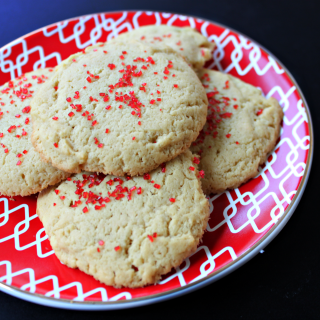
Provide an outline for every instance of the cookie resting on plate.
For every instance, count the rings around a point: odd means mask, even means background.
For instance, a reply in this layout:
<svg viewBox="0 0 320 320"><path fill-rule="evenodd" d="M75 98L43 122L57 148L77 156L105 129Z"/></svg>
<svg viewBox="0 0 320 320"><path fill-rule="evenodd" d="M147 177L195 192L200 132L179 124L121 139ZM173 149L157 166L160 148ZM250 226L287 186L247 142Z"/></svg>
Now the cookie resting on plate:
<svg viewBox="0 0 320 320"><path fill-rule="evenodd" d="M183 56L191 65L195 69L202 68L206 61L210 60L212 57L212 52L216 44L208 41L208 39L196 30L189 27L178 27L163 25L151 25L138 28L128 32L120 34L117 39L134 39L149 43L160 44L158 45L164 44L170 47Z"/></svg>
<svg viewBox="0 0 320 320"><path fill-rule="evenodd" d="M209 204L201 189L200 177L202 173L197 171L197 157L188 150L187 151L149 174L138 177L120 177L84 172L76 175L61 184L49 188L40 193L37 204L37 213L43 224L53 249L59 260L71 268L78 268L103 283L116 287L140 287L158 282L160 277L181 264L183 260L195 251L206 227L209 216Z"/></svg>
<svg viewBox="0 0 320 320"><path fill-rule="evenodd" d="M7 196L25 196L39 192L49 185L55 184L68 177L70 174L57 169L42 161L39 154L35 150L31 142L32 125L30 114L30 102L36 91L51 77L52 73L49 69L40 69L35 71L27 73L3 85L0 90L0 189L0 193Z"/></svg>
<svg viewBox="0 0 320 320"><path fill-rule="evenodd" d="M116 39L104 44L100 44L87 48L82 52L71 56L60 64L53 75L36 94L32 102L31 112L33 124L32 143L45 161L60 169L70 172L77 173L83 170L121 176L128 175L141 175L156 168L161 164L172 159L187 149L196 138L205 123L207 110L207 99L205 91L198 77L181 56L168 46L142 43L134 40L125 40L121 41Z"/></svg>
<svg viewBox="0 0 320 320"><path fill-rule="evenodd" d="M281 107L276 99L263 97L260 90L230 75L215 71L204 69L198 74L206 89L209 102L207 122L196 141L192 144L191 151L201 155L200 167L205 173L205 177L202 181L203 189L206 194L222 192L227 189L238 187L258 173L258 166L264 163L268 154L274 147L279 136L283 114Z"/></svg>

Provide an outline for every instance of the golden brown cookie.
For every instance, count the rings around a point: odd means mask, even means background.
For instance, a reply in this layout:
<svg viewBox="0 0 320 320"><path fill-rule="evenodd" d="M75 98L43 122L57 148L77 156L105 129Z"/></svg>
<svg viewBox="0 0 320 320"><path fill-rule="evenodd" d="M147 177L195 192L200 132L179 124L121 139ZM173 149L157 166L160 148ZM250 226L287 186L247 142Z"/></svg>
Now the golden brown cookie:
<svg viewBox="0 0 320 320"><path fill-rule="evenodd" d="M128 174L133 176L145 173L172 159L187 149L196 138L205 123L207 108L207 100L205 91L197 76L180 55L176 54L174 50L168 47L145 44L137 41L117 40L87 48L84 52L73 55L61 63L53 76L37 93L32 102L31 110L33 125L32 143L45 161L62 170L77 173L83 170L121 176Z"/></svg>
<svg viewBox="0 0 320 320"><path fill-rule="evenodd" d="M205 173L205 177L202 181L203 189L206 194L218 193L230 188L235 188L255 176L258 172L258 166L264 163L267 155L274 147L279 136L283 112L277 100L273 98L266 99L262 95L260 90L230 75L215 71L204 69L198 75L204 84L209 102L207 122L196 141L192 145L191 150L201 155L200 167Z"/></svg>
<svg viewBox="0 0 320 320"><path fill-rule="evenodd" d="M106 284L116 287L140 287L157 282L163 274L180 265L182 261L195 251L206 227L209 215L209 204L201 189L200 176L196 166L197 158L189 150L154 171L141 177L123 178L93 174L86 172L76 175L64 182L40 193L37 204L37 212L43 224L55 253L60 261L72 268L78 268Z"/></svg>
<svg viewBox="0 0 320 320"><path fill-rule="evenodd" d="M40 69L21 76L16 79L5 84L0 90L0 193L9 196L25 196L39 192L49 185L55 184L71 175L53 167L49 164L43 162L31 143L32 124L30 114L30 102L34 94L48 79L52 73L49 69Z"/></svg>
<svg viewBox="0 0 320 320"><path fill-rule="evenodd" d="M126 33L119 35L117 39L134 39L153 44L164 44L170 47L183 56L191 65L195 69L202 68L206 61L210 60L212 57L212 52L215 46L215 44L207 40L207 38L194 29L189 27L178 27L163 25L151 25L138 28Z"/></svg>

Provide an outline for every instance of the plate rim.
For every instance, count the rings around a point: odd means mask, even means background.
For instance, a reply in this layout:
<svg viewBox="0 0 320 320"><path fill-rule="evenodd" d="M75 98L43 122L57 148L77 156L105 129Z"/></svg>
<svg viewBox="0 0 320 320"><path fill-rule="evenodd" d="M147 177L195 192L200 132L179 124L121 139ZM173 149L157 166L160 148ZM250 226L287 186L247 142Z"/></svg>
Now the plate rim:
<svg viewBox="0 0 320 320"><path fill-rule="evenodd" d="M9 46L20 40L40 32L45 29L63 22L77 20L83 17L105 14L128 13L144 12L161 14L166 13L188 17L208 22L233 32L244 37L253 43L257 45L276 61L285 72L295 86L298 93L302 100L306 113L308 121L308 127L310 136L308 156L306 162L306 167L303 176L292 200L283 214L279 219L262 238L235 260L227 264L220 269L193 283L190 283L184 286L164 292L144 297L135 298L127 300L110 301L79 301L50 297L40 294L22 290L14 286L0 281L0 291L20 299L41 305L58 308L74 310L103 311L101 310L115 310L142 306L160 302L178 297L202 288L224 277L237 269L249 261L270 243L279 233L287 223L296 209L304 193L310 174L312 165L314 150L314 133L311 115L306 99L297 82L290 72L279 59L261 44L241 32L235 29L209 19L203 18L197 16L179 13L170 11L170 12L146 10L114 10L87 14L66 19L44 26L22 36L12 41L0 48L3 52Z"/></svg>

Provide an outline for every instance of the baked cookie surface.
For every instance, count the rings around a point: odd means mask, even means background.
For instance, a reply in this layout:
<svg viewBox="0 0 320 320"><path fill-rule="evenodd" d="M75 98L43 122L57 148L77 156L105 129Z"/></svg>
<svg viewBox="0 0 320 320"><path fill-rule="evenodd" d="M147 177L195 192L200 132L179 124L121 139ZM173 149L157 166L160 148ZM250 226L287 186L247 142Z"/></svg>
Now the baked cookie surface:
<svg viewBox="0 0 320 320"><path fill-rule="evenodd" d="M273 98L266 99L262 95L260 90L230 75L215 71L204 69L198 74L206 89L209 103L207 121L197 140L192 144L191 151L201 155L200 168L205 171L205 176L202 180L203 189L206 194L222 192L227 189L238 187L258 173L258 166L264 163L268 154L274 147L279 136L283 114L282 110L277 100Z"/></svg>
<svg viewBox="0 0 320 320"><path fill-rule="evenodd" d="M78 268L103 283L117 287L139 287L154 283L173 268L179 266L183 260L195 251L206 227L209 215L209 204L202 191L197 168L197 158L188 150L163 166L144 176L130 178L100 175L83 172L54 187L49 188L40 193L37 204L37 213L44 226L52 247L60 261L72 268Z"/></svg>
<svg viewBox="0 0 320 320"><path fill-rule="evenodd" d="M202 68L206 61L212 59L212 52L215 46L215 44L207 40L207 38L194 29L189 27L178 27L163 25L156 26L152 25L150 26L144 26L119 35L117 39L134 39L149 43L164 44L170 47L183 56L191 65L195 69Z"/></svg>
<svg viewBox="0 0 320 320"><path fill-rule="evenodd" d="M54 74L37 93L32 101L31 113L33 124L32 143L45 161L64 171L77 173L83 170L121 176L128 174L133 176L145 173L174 158L188 148L198 135L205 122L207 107L207 97L202 85L196 74L173 49L163 46L159 47L135 41L113 40L105 44L98 44L68 58L59 65Z"/></svg>
<svg viewBox="0 0 320 320"><path fill-rule="evenodd" d="M48 79L52 73L47 69L40 69L21 76L18 78L3 85L0 90L0 193L9 196L25 196L36 193L50 185L55 184L68 177L70 174L61 171L42 161L39 155L35 150L31 142L32 125L30 114L30 102L34 94Z"/></svg>

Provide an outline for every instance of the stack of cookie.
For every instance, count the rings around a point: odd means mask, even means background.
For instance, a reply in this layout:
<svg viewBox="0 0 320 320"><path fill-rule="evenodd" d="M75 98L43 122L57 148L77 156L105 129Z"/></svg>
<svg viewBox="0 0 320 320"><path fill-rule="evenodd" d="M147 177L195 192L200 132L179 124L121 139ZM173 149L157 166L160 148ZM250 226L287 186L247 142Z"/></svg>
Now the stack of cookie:
<svg viewBox="0 0 320 320"><path fill-rule="evenodd" d="M1 151L0 190L2 194L10 196L20 195L25 196L41 191L37 204L37 212L44 226L57 257L67 266L80 269L106 284L118 287L139 287L154 283L196 250L206 227L209 216L209 204L204 194L214 193L237 187L255 175L268 154L272 150L279 135L282 111L276 99L265 99L259 90L229 75L203 68L204 63L211 58L214 45L193 29L164 26L148 26L126 33L111 41L91 46L65 60L54 70L47 69L34 71L4 85L1 91L0 132Z"/></svg>

